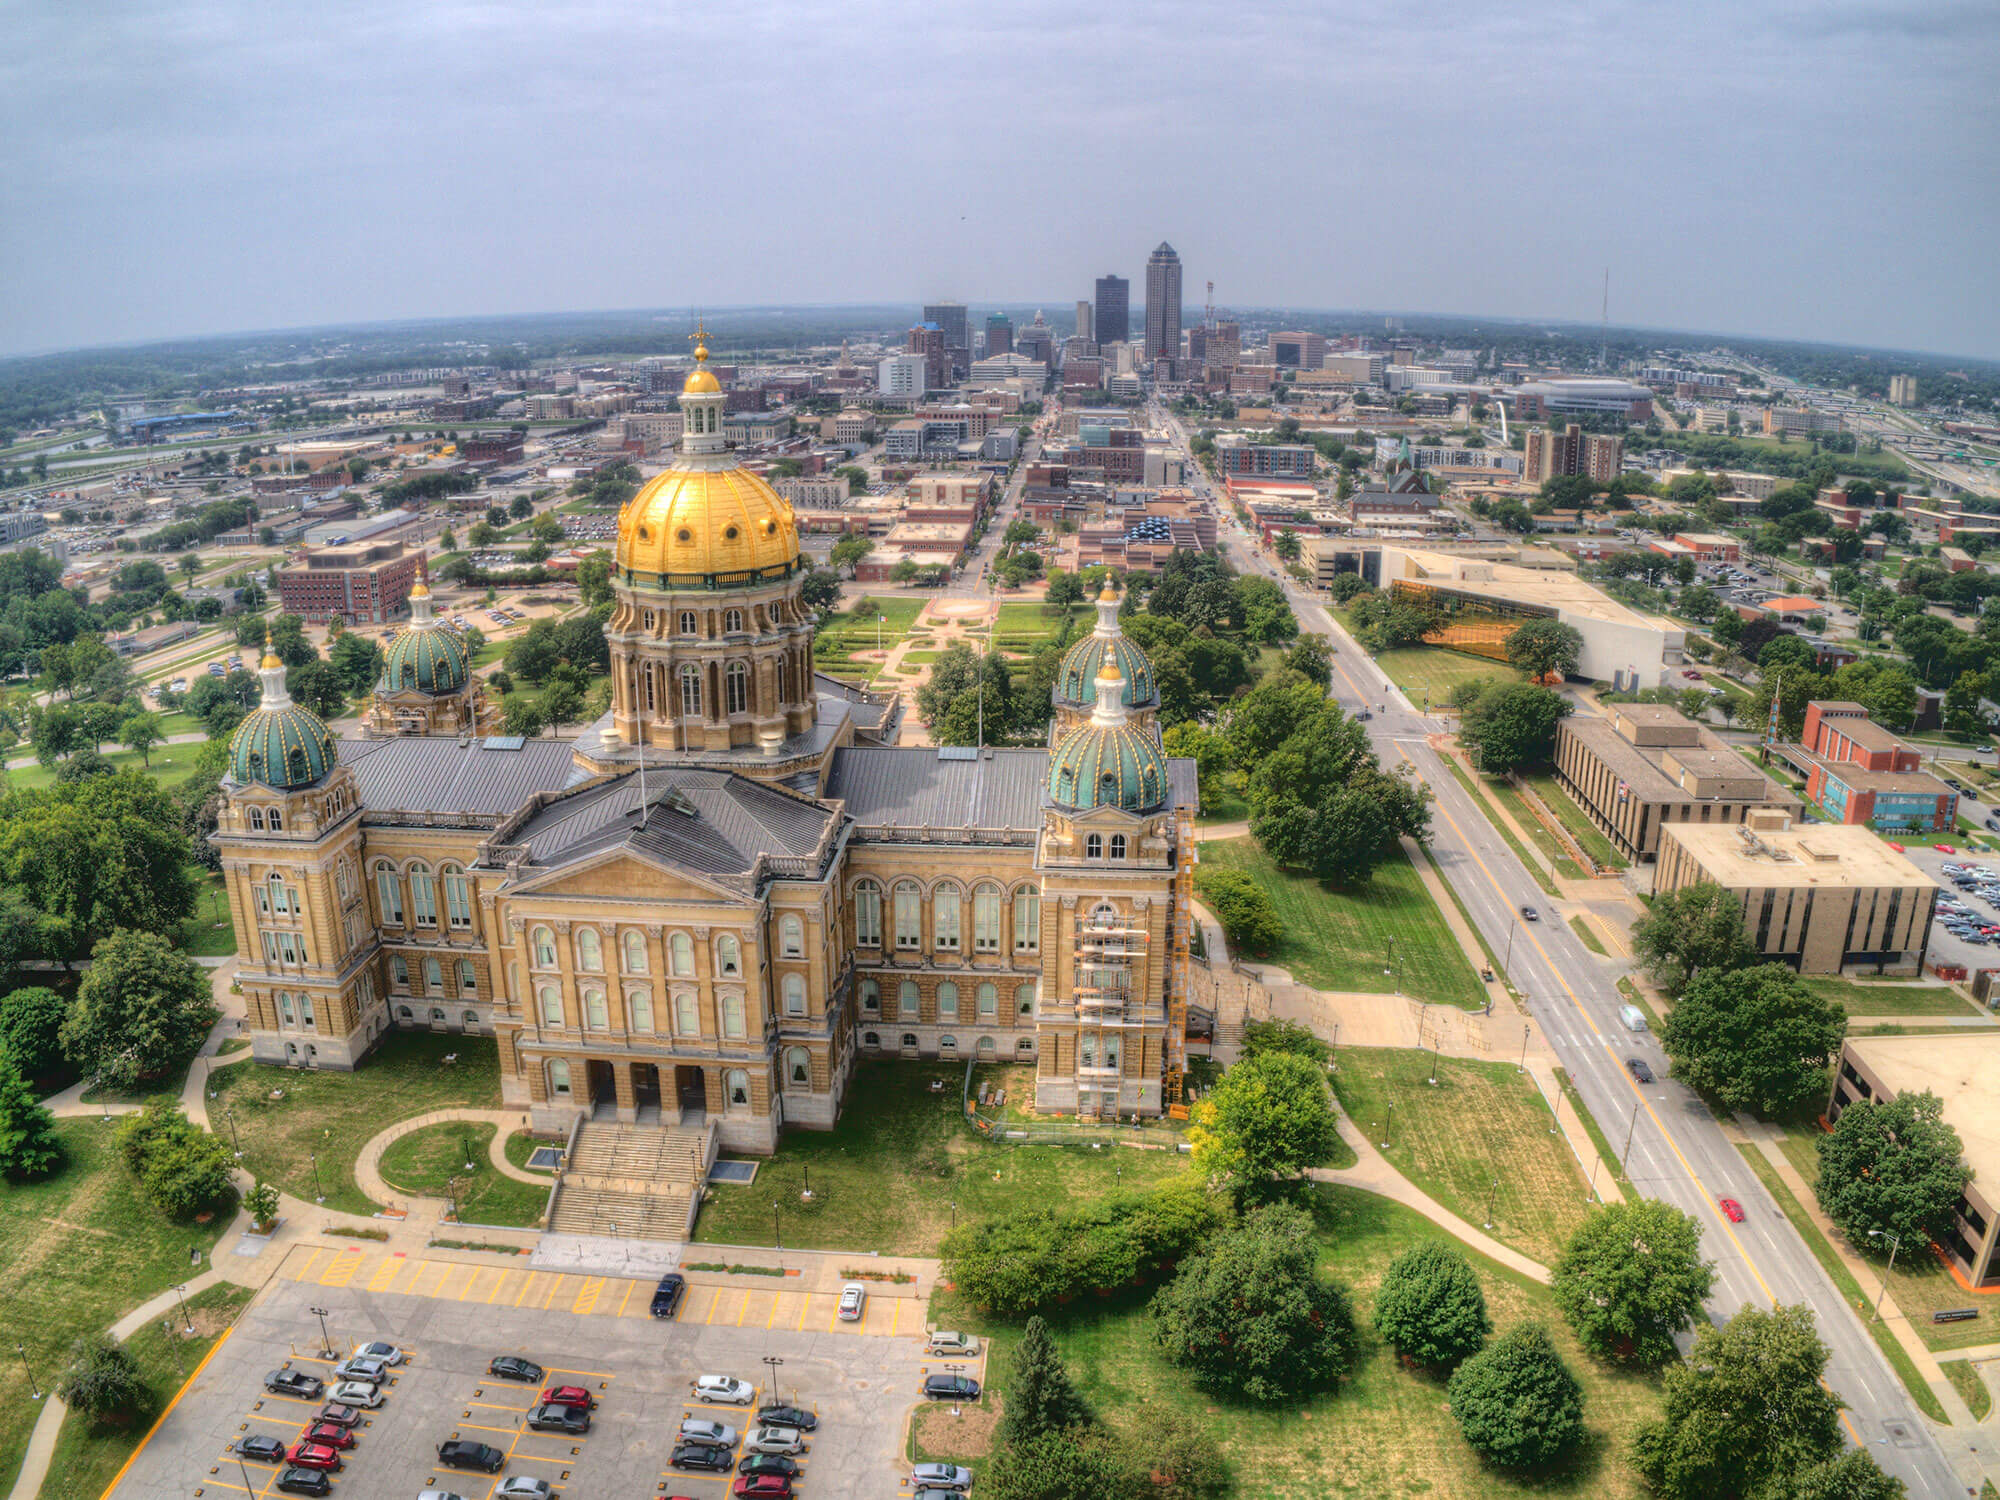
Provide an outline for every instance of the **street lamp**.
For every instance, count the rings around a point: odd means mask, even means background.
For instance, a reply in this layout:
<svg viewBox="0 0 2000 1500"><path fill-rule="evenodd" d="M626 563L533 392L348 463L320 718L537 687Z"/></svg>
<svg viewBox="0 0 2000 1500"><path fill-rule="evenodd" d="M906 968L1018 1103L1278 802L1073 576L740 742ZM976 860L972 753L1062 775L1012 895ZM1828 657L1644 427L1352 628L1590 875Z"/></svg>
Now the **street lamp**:
<svg viewBox="0 0 2000 1500"><path fill-rule="evenodd" d="M471 1154L468 1139L461 1134L461 1147L464 1170L469 1173L475 1170Z"/></svg>
<svg viewBox="0 0 2000 1500"><path fill-rule="evenodd" d="M194 1333L190 1315L185 1296L185 1284L177 1284L174 1288L179 1298L185 1329L188 1334Z"/></svg>
<svg viewBox="0 0 2000 1500"><path fill-rule="evenodd" d="M1525 1056L1532 1029L1530 1025L1524 1023L1524 1030L1522 1054L1520 1062L1517 1066L1517 1074L1525 1072Z"/></svg>
<svg viewBox="0 0 2000 1500"><path fill-rule="evenodd" d="M1890 1257L1879 1287L1871 1322L1879 1322L1881 1304L1886 1293L1887 1275L1893 1271L1894 1259L1900 1247L1900 1236L1892 1232L1875 1229L1867 1232L1870 1239L1887 1238L1891 1245Z"/></svg>
<svg viewBox="0 0 2000 1500"><path fill-rule="evenodd" d="M325 1197L317 1166L316 1152L309 1153L315 1184L315 1202L324 1205Z"/></svg>
<svg viewBox="0 0 2000 1500"><path fill-rule="evenodd" d="M1393 1120L1393 1099L1388 1104L1381 1146L1383 1150L1389 1149L1390 1143L1391 1127Z"/></svg>
<svg viewBox="0 0 2000 1500"><path fill-rule="evenodd" d="M178 1374L184 1379L186 1374L184 1362L173 1340L173 1331L171 1319L162 1319L162 1331L168 1342L169 1349L173 1356Z"/></svg>
<svg viewBox="0 0 2000 1500"><path fill-rule="evenodd" d="M460 1179L454 1175L447 1178L447 1189L452 1211L452 1217L455 1222L463 1223L456 1190Z"/></svg>
<svg viewBox="0 0 2000 1500"><path fill-rule="evenodd" d="M233 1154L240 1159L242 1154L232 1107L224 1110L231 1127Z"/></svg>
<svg viewBox="0 0 2000 1500"><path fill-rule="evenodd" d="M762 1362L771 1372L768 1383L774 1396L781 1396L782 1392L778 1388L779 1376L778 1372L786 1361L781 1357L767 1355L762 1358Z"/></svg>
<svg viewBox="0 0 2000 1500"><path fill-rule="evenodd" d="M334 1353L325 1321L329 1311L322 1306L310 1305L307 1311L318 1318L322 1333L321 1354L327 1358L332 1358Z"/></svg>
<svg viewBox="0 0 2000 1500"><path fill-rule="evenodd" d="M953 1201L949 1203L951 1228L955 1231L956 1213L956 1203Z"/></svg>
<svg viewBox="0 0 2000 1500"><path fill-rule="evenodd" d="M1498 1182L1497 1177L1492 1179L1489 1191L1489 1199L1484 1226L1489 1231L1494 1227L1493 1218Z"/></svg>
<svg viewBox="0 0 2000 1500"><path fill-rule="evenodd" d="M780 1204L778 1200L773 1200L772 1206L774 1215L774 1244L777 1250L781 1252L782 1248L780 1224Z"/></svg>
<svg viewBox="0 0 2000 1500"><path fill-rule="evenodd" d="M1628 1125L1628 1134L1620 1158L1620 1165L1621 1171L1627 1170L1630 1146L1636 1126L1636 1122L1641 1106L1641 1101L1635 1101L1631 1119Z"/></svg>
<svg viewBox="0 0 2000 1500"><path fill-rule="evenodd" d="M29 1378L33 1398L39 1400L42 1396L32 1368L26 1358L24 1344L17 1342L17 1353Z"/></svg>

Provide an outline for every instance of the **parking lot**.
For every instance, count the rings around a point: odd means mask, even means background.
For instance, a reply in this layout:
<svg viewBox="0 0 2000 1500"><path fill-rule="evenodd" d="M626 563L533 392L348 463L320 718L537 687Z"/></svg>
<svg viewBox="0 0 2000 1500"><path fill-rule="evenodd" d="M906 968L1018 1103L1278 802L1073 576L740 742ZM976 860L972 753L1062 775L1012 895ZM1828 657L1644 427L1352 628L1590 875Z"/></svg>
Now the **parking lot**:
<svg viewBox="0 0 2000 1500"><path fill-rule="evenodd" d="M1912 845L1905 848L1905 856L1940 883L1939 902L1954 901L1969 909L1973 924L2000 925L2000 905L1982 898L1977 889L1969 891L1959 889L1942 867L1947 864L1972 866L2000 874L2000 857L1970 853L1964 850L1948 855L1926 846ZM1931 962L1962 965L1970 972L1983 968L2000 967L2000 941L1973 942L1948 930L1946 914L1941 911L1931 924L1926 959Z"/></svg>
<svg viewBox="0 0 2000 1500"><path fill-rule="evenodd" d="M505 1477L529 1474L575 1497L680 1495L719 1500L735 1476L674 1470L669 1463L683 1419L710 1419L734 1429L735 1458L760 1404L781 1400L814 1411L820 1423L800 1455L802 1493L893 1495L907 1473L899 1448L924 1374L961 1368L923 1355L923 1304L873 1287L862 1321L838 1320L835 1294L691 1283L676 1321L656 1321L647 1314L652 1283L394 1255L377 1248L337 1250L300 1246L221 1343L116 1487L115 1500L276 1494L277 1466L239 1461L233 1445L253 1434L293 1443L321 1402L271 1394L264 1389L265 1373L286 1367L332 1381L331 1364L320 1355L320 1308L332 1347L343 1356L370 1339L406 1349L408 1362L392 1372L381 1407L365 1414L331 1489L342 1500L409 1500L424 1489L487 1500ZM505 1353L542 1365L546 1384L580 1385L597 1400L590 1431L576 1436L530 1430L526 1419L542 1388L488 1376L488 1362ZM489 1444L507 1457L499 1476L442 1468L437 1445L454 1438ZM690 1400L695 1376L730 1375L757 1387L748 1405L718 1405Z"/></svg>

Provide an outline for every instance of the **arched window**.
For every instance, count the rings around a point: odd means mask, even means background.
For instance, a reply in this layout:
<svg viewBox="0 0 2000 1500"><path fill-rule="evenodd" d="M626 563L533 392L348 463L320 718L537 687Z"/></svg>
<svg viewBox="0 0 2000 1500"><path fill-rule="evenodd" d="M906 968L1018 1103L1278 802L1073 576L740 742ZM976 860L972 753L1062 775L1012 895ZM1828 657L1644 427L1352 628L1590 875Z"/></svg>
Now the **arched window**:
<svg viewBox="0 0 2000 1500"><path fill-rule="evenodd" d="M531 938L534 967L544 969L553 969L557 967L556 947L552 930L545 926L537 926L532 931Z"/></svg>
<svg viewBox="0 0 2000 1500"><path fill-rule="evenodd" d="M978 1041L976 1048L977 1055L982 1059L992 1058L996 1052L996 1046L993 1038L989 1036L981 1036Z"/></svg>
<svg viewBox="0 0 2000 1500"><path fill-rule="evenodd" d="M740 661L728 663L725 673L726 712L731 715L741 714L748 711L748 669L746 664Z"/></svg>
<svg viewBox="0 0 2000 1500"><path fill-rule="evenodd" d="M470 1031L477 1029L480 1024L479 1012L472 1010L466 1010L462 1012L461 1023L463 1030Z"/></svg>
<svg viewBox="0 0 2000 1500"><path fill-rule="evenodd" d="M542 1023L544 1027L561 1028L564 1022L560 988L554 985L544 985L538 992Z"/></svg>
<svg viewBox="0 0 2000 1500"><path fill-rule="evenodd" d="M636 929L629 929L622 935L623 967L627 973L642 974L648 972L648 962L644 935Z"/></svg>
<svg viewBox="0 0 2000 1500"><path fill-rule="evenodd" d="M608 1030L608 1008L604 991L600 988L593 987L583 991L582 995L585 1026L593 1030Z"/></svg>
<svg viewBox="0 0 2000 1500"><path fill-rule="evenodd" d="M380 862L375 868L382 922L386 925L402 925L404 914L400 885L394 867L386 862Z"/></svg>
<svg viewBox="0 0 2000 1500"><path fill-rule="evenodd" d="M741 945L738 938L731 934L723 934L718 938L717 945L718 975L740 978L741 970Z"/></svg>
<svg viewBox="0 0 2000 1500"><path fill-rule="evenodd" d="M1016 986L1015 996L1018 1016L1030 1017L1034 1014L1036 990L1036 985L1030 981Z"/></svg>
<svg viewBox="0 0 2000 1500"><path fill-rule="evenodd" d="M960 948L961 893L957 886L948 882L938 886L933 898L934 914L934 947L941 952L957 952Z"/></svg>
<svg viewBox="0 0 2000 1500"><path fill-rule="evenodd" d="M724 631L728 634L742 633L744 629L744 618L742 610L733 608L726 611L724 617Z"/></svg>
<svg viewBox="0 0 2000 1500"><path fill-rule="evenodd" d="M901 1034L899 1044L902 1049L915 1050L918 1046L918 1037L913 1033L906 1032Z"/></svg>
<svg viewBox="0 0 2000 1500"><path fill-rule="evenodd" d="M461 957L456 963L459 993L463 996L472 996L477 994L476 967L470 958Z"/></svg>
<svg viewBox="0 0 2000 1500"><path fill-rule="evenodd" d="M895 945L898 950L918 950L922 942L922 903L921 890L914 881L902 881L894 887L893 900L895 928Z"/></svg>
<svg viewBox="0 0 2000 1500"><path fill-rule="evenodd" d="M293 1002L291 996L284 992L275 992L274 996L281 1026L290 1027L297 1024Z"/></svg>
<svg viewBox="0 0 2000 1500"><path fill-rule="evenodd" d="M413 1010L408 1006L400 1006L397 1013L400 1020L407 1023L413 1019Z"/></svg>
<svg viewBox="0 0 2000 1500"><path fill-rule="evenodd" d="M937 1011L939 1020L956 1020L958 1016L958 988L954 982L944 981L937 987Z"/></svg>
<svg viewBox="0 0 2000 1500"><path fill-rule="evenodd" d="M783 656L779 656L773 661L774 673L774 686L778 702L782 704L789 702L789 661Z"/></svg>
<svg viewBox="0 0 2000 1500"><path fill-rule="evenodd" d="M1102 836L1096 833L1092 833L1087 836L1086 843L1086 857L1094 860L1102 857L1103 849Z"/></svg>
<svg viewBox="0 0 2000 1500"><path fill-rule="evenodd" d="M430 955L423 960L423 968L424 980L427 993L434 995L441 993L443 989L442 969L439 959Z"/></svg>
<svg viewBox="0 0 2000 1500"><path fill-rule="evenodd" d="M997 1018L997 986L987 981L978 985L976 993L977 1014L981 1020L989 1022Z"/></svg>
<svg viewBox="0 0 2000 1500"><path fill-rule="evenodd" d="M402 954L392 954L390 961L392 986L399 990L407 990L409 986L409 972L407 959Z"/></svg>
<svg viewBox="0 0 2000 1500"><path fill-rule="evenodd" d="M976 952L996 953L1000 950L1001 928L1001 890L996 884L981 884L974 890L974 946Z"/></svg>
<svg viewBox="0 0 2000 1500"><path fill-rule="evenodd" d="M1115 834L1110 838L1109 857L1114 860L1123 860L1126 856L1126 836L1122 834Z"/></svg>
<svg viewBox="0 0 2000 1500"><path fill-rule="evenodd" d="M746 1070L732 1069L726 1073L725 1086L726 1103L731 1107L748 1107L751 1103L749 1087L749 1076Z"/></svg>
<svg viewBox="0 0 2000 1500"><path fill-rule="evenodd" d="M809 1050L803 1047L791 1047L786 1054L786 1075L789 1087L809 1088L811 1080Z"/></svg>
<svg viewBox="0 0 2000 1500"><path fill-rule="evenodd" d="M417 926L435 927L437 922L436 890L429 865L418 861L410 867L409 874L414 920Z"/></svg>
<svg viewBox="0 0 2000 1500"><path fill-rule="evenodd" d="M446 1011L440 1007L432 1007L430 1013L431 1024L435 1027L442 1027L447 1023Z"/></svg>
<svg viewBox="0 0 2000 1500"><path fill-rule="evenodd" d="M547 1076L550 1095L554 1099L567 1100L571 1094L571 1083L569 1062L565 1059L558 1058L549 1060L547 1067Z"/></svg>
<svg viewBox="0 0 2000 1500"><path fill-rule="evenodd" d="M918 987L915 981L906 979L899 985L898 1002L898 1015L900 1019L913 1020L918 1018L920 1010L920 999Z"/></svg>
<svg viewBox="0 0 2000 1500"><path fill-rule="evenodd" d="M1016 953L1039 952L1039 928L1040 912L1039 893L1033 888L1024 886L1016 891L1014 899L1013 932L1013 948Z"/></svg>
<svg viewBox="0 0 2000 1500"><path fill-rule="evenodd" d="M939 1043L940 1052L947 1054L955 1053L957 1045L955 1036L948 1034L940 1036Z"/></svg>
<svg viewBox="0 0 2000 1500"><path fill-rule="evenodd" d="M687 663L680 668L680 689L681 713L683 717L699 717L702 712L702 690L700 670L694 663Z"/></svg>
<svg viewBox="0 0 2000 1500"><path fill-rule="evenodd" d="M721 1004L723 1036L728 1039L742 1039L746 1034L744 998L737 993L723 996Z"/></svg>
<svg viewBox="0 0 2000 1500"><path fill-rule="evenodd" d="M869 1049L880 1048L880 1033L873 1031L864 1032L863 1045Z"/></svg>
<svg viewBox="0 0 2000 1500"><path fill-rule="evenodd" d="M861 946L880 947L882 940L882 904L880 887L873 880L861 880L854 888L856 943Z"/></svg>
<svg viewBox="0 0 2000 1500"><path fill-rule="evenodd" d="M669 938L670 973L679 977L688 977L694 974L694 954L692 938L686 932L673 932Z"/></svg>
<svg viewBox="0 0 2000 1500"><path fill-rule="evenodd" d="M684 610L679 613L679 633L684 636L694 636L698 634L698 617L695 611Z"/></svg>
<svg viewBox="0 0 2000 1500"><path fill-rule="evenodd" d="M281 831L283 827L283 814L279 808L274 807L268 810L268 826L271 831ZM295 748L291 755L294 772L304 771L303 752Z"/></svg>
<svg viewBox="0 0 2000 1500"><path fill-rule="evenodd" d="M264 818L261 807L252 806L249 810L249 818L250 826L253 830L260 831L264 830Z"/></svg>
<svg viewBox="0 0 2000 1500"><path fill-rule="evenodd" d="M343 903L351 899L354 894L354 876L352 860L343 855L338 862L336 868L336 880L337 894Z"/></svg>
<svg viewBox="0 0 2000 1500"><path fill-rule="evenodd" d="M584 972L602 972L603 966L602 944L600 935L595 928L585 927L578 930L575 942L577 967Z"/></svg>
<svg viewBox="0 0 2000 1500"><path fill-rule="evenodd" d="M651 1033L656 1030L650 991L640 988L626 991L626 1003L629 1029L634 1032Z"/></svg>
<svg viewBox="0 0 2000 1500"><path fill-rule="evenodd" d="M693 994L683 992L674 996L675 1023L677 1034L684 1036L698 1036L700 1032L698 1001Z"/></svg>
<svg viewBox="0 0 2000 1500"><path fill-rule="evenodd" d="M780 921L780 949L782 958L802 958L804 953L803 923L799 916L787 914Z"/></svg>
<svg viewBox="0 0 2000 1500"><path fill-rule="evenodd" d="M656 614L654 610L648 609L642 612L643 629L649 633L654 630L656 621Z"/></svg>
<svg viewBox="0 0 2000 1500"><path fill-rule="evenodd" d="M860 997L861 1007L864 1012L870 1014L878 1013L880 1008L880 991L878 982L873 979L863 979L860 983Z"/></svg>
<svg viewBox="0 0 2000 1500"><path fill-rule="evenodd" d="M463 870L453 864L440 869L444 885L448 925L453 929L466 930L472 926L469 882Z"/></svg>
<svg viewBox="0 0 2000 1500"><path fill-rule="evenodd" d="M799 1017L806 1015L806 988L804 978L797 974L789 974L784 977L782 989L785 1012L788 1016Z"/></svg>

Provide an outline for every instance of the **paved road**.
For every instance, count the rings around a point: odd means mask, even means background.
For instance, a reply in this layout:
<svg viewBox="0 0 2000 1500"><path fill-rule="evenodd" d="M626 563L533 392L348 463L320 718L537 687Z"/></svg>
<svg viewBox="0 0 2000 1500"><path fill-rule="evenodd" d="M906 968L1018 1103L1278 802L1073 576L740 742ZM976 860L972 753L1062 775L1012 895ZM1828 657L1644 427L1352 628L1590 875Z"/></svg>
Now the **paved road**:
<svg viewBox="0 0 2000 1500"><path fill-rule="evenodd" d="M1365 703L1376 716L1366 726L1386 768L1408 763L1435 795L1431 856L1495 952L1510 952L1509 975L1613 1145L1630 1138L1627 1172L1636 1188L1696 1216L1718 1273L1709 1313L1724 1320L1746 1304L1809 1303L1832 1354L1826 1378L1850 1409L1842 1415L1851 1436L1918 1497L1964 1494L1959 1480L1887 1361L1713 1116L1691 1091L1667 1078L1667 1060L1652 1036L1633 1036L1618 1020L1621 997L1561 920L1520 921L1522 907L1544 908L1544 894L1425 741L1444 724L1415 710L1318 602L1253 549L1224 507L1224 545L1237 569L1278 578L1306 630L1326 634L1337 643L1334 696L1351 709ZM1626 1071L1625 1060L1646 1057L1657 1081L1642 1089ZM1744 1224L1730 1224L1715 1206L1719 1196L1735 1197L1748 1211ZM1162 412L1156 416L1185 442L1185 434Z"/></svg>

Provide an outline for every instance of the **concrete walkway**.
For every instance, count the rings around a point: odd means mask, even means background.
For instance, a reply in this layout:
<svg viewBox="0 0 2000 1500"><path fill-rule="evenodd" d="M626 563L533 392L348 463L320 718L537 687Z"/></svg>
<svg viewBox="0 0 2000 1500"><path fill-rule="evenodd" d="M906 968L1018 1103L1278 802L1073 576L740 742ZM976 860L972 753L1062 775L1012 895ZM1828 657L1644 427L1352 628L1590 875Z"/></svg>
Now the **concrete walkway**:
<svg viewBox="0 0 2000 1500"><path fill-rule="evenodd" d="M430 1125L455 1121L492 1124L496 1130L486 1149L490 1166L504 1176L546 1188L553 1186L553 1175L519 1169L505 1157L504 1146L510 1134L528 1128L527 1116L518 1111L461 1108L436 1111L391 1125L365 1143L355 1163L356 1184L365 1196L395 1212L401 1199L408 1196L380 1176L380 1162L385 1149L394 1141ZM447 1201L441 1197L431 1200L443 1207Z"/></svg>

